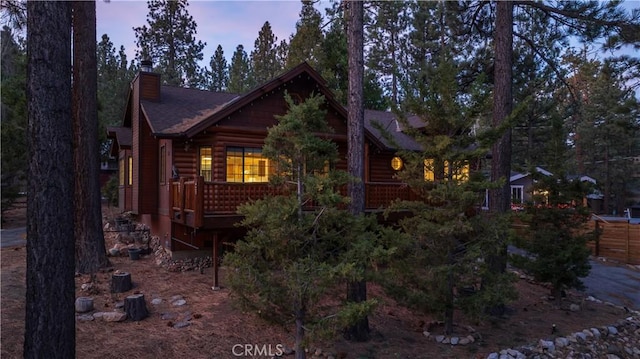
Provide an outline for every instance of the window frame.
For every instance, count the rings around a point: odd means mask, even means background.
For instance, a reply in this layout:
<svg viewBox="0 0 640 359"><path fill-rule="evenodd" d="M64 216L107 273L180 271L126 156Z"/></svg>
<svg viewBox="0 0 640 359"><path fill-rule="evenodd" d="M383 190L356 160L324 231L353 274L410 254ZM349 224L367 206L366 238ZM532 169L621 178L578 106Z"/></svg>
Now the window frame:
<svg viewBox="0 0 640 359"><path fill-rule="evenodd" d="M511 204L523 204L524 202L524 185L511 185L510 188L510 196ZM518 190L520 197L519 202L515 202L514 199L514 190Z"/></svg>
<svg viewBox="0 0 640 359"><path fill-rule="evenodd" d="M200 146L198 149L198 174L203 177L205 182L209 182L213 181L213 147L209 145L205 146ZM203 150L208 150L209 159L207 160L209 161L208 165L208 169L203 169L203 164L206 154L203 154Z"/></svg>
<svg viewBox="0 0 640 359"><path fill-rule="evenodd" d="M225 182L230 183L268 183L269 179L273 172L273 169L269 159L263 156L261 147L245 146L238 146L230 145L225 147ZM241 158L240 165L236 164L230 163L230 157ZM247 158L251 158L255 160L255 164L251 165L246 164ZM234 169L234 167L240 167L240 173L236 173L235 171L230 171L230 169ZM249 180L250 176L257 178L263 178L265 179L251 181ZM249 157L252 155L259 154L258 156Z"/></svg>

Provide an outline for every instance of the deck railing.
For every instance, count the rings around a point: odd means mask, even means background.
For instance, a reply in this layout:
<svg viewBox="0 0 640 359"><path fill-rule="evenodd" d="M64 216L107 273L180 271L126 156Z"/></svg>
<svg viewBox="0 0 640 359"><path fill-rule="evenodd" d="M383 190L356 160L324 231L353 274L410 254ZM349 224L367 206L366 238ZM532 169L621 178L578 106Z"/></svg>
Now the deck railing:
<svg viewBox="0 0 640 359"><path fill-rule="evenodd" d="M172 220L180 222L197 228L202 226L205 215L230 215L236 213L238 206L249 201L263 198L267 195L283 194L286 189L278 189L271 186L267 183L240 183L218 182L205 182L202 176L191 179L182 178L171 183L170 200ZM402 183L369 182L365 184L365 209L370 210L377 210L385 207L395 200L412 200L416 197L408 186Z"/></svg>

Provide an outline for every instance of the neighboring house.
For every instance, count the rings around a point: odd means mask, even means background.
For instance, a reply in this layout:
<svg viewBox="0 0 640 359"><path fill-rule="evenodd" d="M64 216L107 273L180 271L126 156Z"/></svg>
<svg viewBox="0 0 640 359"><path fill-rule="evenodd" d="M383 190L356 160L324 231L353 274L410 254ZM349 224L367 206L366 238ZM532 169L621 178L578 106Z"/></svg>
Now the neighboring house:
<svg viewBox="0 0 640 359"><path fill-rule="evenodd" d="M525 203L533 202L535 194L534 191L534 187L535 181L531 173L524 173L512 172L510 179L511 195L511 209L518 210L522 209ZM591 177L584 175L570 175L566 178L572 181L589 182L595 185L597 181ZM552 173L540 167L535 167L536 172L545 176L552 176ZM589 202L595 201L598 195L594 194L589 194L585 199ZM593 206L590 202L588 205Z"/></svg>
<svg viewBox="0 0 640 359"><path fill-rule="evenodd" d="M533 201L533 192L534 180L530 173L520 173L512 171L510 179L511 195L511 205L512 209L519 209L523 207L525 203ZM550 177L553 174L539 167L535 167L536 172Z"/></svg>
<svg viewBox="0 0 640 359"><path fill-rule="evenodd" d="M160 74L140 72L132 82L122 127L108 129L108 136L113 139L112 155L119 159L119 210L132 212L138 220L150 226L152 233L159 236L163 245L172 251L216 248L221 241L232 241L242 236L242 231L234 225L241 219L236 212L237 206L252 199L258 199L274 190L267 185L272 169L268 159L261 154L268 128L278 123L273 116L286 114L285 90L295 101L302 101L312 93L320 93L326 97L326 119L334 132L320 135L330 138L337 143L342 160L334 164L335 168L345 170L347 165L347 112L335 99L319 74L305 63L242 95L219 93L161 85ZM396 199L412 199L411 190L399 182L394 175L402 166L392 142L405 149L419 150L419 146L408 136L400 131L395 118L390 112L365 111L365 171L366 211L376 211ZM379 133L379 127L388 128L393 141Z"/></svg>

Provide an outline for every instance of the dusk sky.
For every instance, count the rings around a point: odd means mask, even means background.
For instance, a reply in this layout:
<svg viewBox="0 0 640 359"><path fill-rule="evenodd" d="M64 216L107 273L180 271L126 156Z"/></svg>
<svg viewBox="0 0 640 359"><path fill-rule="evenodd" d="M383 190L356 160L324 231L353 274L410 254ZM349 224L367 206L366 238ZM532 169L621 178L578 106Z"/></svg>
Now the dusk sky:
<svg viewBox="0 0 640 359"><path fill-rule="evenodd" d="M203 65L208 67L209 61L219 43L221 45L228 63L238 44L242 44L248 56L254 47L254 42L265 21L269 21L279 44L282 39L289 39L290 35L295 32L295 27L302 6L300 0L288 1L189 1L188 11L197 24L197 30L196 39L206 43L203 53L204 57ZM112 0L109 2L97 1L96 5L97 19L97 42L106 33L117 50L123 44L129 61L134 59L136 48L133 28L147 24L146 18L148 10L146 1L132 1ZM324 13L323 6L320 13Z"/></svg>

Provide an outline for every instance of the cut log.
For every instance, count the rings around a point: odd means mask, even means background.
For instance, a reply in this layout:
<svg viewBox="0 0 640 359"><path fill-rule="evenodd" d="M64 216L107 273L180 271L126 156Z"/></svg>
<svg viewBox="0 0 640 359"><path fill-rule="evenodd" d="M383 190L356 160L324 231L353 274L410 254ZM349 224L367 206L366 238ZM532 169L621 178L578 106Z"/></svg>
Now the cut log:
<svg viewBox="0 0 640 359"><path fill-rule="evenodd" d="M135 295L127 296L125 299L124 306L125 312L129 318L135 321L139 321L147 317L149 313L146 306L146 302L143 294L137 294Z"/></svg>
<svg viewBox="0 0 640 359"><path fill-rule="evenodd" d="M85 313L93 310L94 308L93 302L93 298L89 297L78 297L75 302L75 306L76 312L81 313Z"/></svg>
<svg viewBox="0 0 640 359"><path fill-rule="evenodd" d="M121 272L112 274L111 289L111 293L120 293L128 291L132 288L131 274L127 272Z"/></svg>

